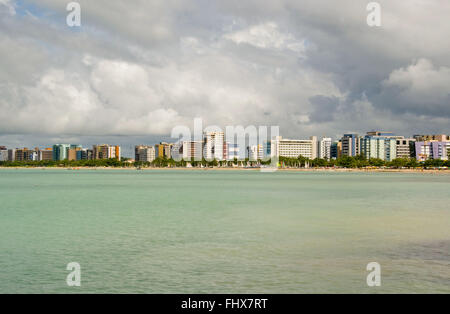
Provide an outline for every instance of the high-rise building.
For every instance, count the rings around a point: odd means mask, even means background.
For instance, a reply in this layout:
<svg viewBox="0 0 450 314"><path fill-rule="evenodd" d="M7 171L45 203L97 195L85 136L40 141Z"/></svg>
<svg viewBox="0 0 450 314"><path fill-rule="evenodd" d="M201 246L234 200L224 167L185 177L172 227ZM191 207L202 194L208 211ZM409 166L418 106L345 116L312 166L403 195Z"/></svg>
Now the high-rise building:
<svg viewBox="0 0 450 314"><path fill-rule="evenodd" d="M146 162L151 162L155 160L156 156L156 151L154 146L146 146L146 147L139 149L138 154L139 160L137 161Z"/></svg>
<svg viewBox="0 0 450 314"><path fill-rule="evenodd" d="M38 161L39 159L39 155L37 151L33 150L29 151L28 150L27 160L34 161Z"/></svg>
<svg viewBox="0 0 450 314"><path fill-rule="evenodd" d="M273 140L271 142L271 156L284 157L293 158L297 158L300 156L311 159L317 158L317 137L313 136L308 140L298 140L284 139L280 136L278 136Z"/></svg>
<svg viewBox="0 0 450 314"><path fill-rule="evenodd" d="M82 145L66 144L55 144L57 145L53 145L53 160L57 161L68 160L77 160L76 157L76 151L82 149Z"/></svg>
<svg viewBox="0 0 450 314"><path fill-rule="evenodd" d="M416 140L412 138L403 138L395 140L397 141L396 146L397 154L397 158L411 158L414 154L415 145Z"/></svg>
<svg viewBox="0 0 450 314"><path fill-rule="evenodd" d="M202 160L202 141L182 141L174 144L172 148L172 157L173 159L178 161L182 160L189 161L193 159L198 161Z"/></svg>
<svg viewBox="0 0 450 314"><path fill-rule="evenodd" d="M76 150L76 152L75 157L77 161L84 160L86 159L87 155L87 149L83 149L85 148Z"/></svg>
<svg viewBox="0 0 450 314"><path fill-rule="evenodd" d="M60 161L68 159L68 150L70 149L71 145L69 144L57 144L53 145L53 160L56 161Z"/></svg>
<svg viewBox="0 0 450 314"><path fill-rule="evenodd" d="M158 158L158 150L157 145L153 146L149 145L139 145L135 146L135 161L146 161L147 157L148 156L145 156L141 157L140 154L146 154L146 149L153 148L153 149L155 152L153 160L157 158Z"/></svg>
<svg viewBox="0 0 450 314"><path fill-rule="evenodd" d="M256 145L249 146L247 147L248 153L247 152L249 160L253 161L262 160L264 155L264 145L260 144Z"/></svg>
<svg viewBox="0 0 450 314"><path fill-rule="evenodd" d="M424 161L430 159L435 159L448 160L450 149L450 141L438 142L440 141L431 140L433 141L417 142L415 144L415 156L418 161Z"/></svg>
<svg viewBox="0 0 450 314"><path fill-rule="evenodd" d="M341 157L342 155L342 142L340 141L336 141L338 142L333 142L330 149L331 158L333 159L337 159Z"/></svg>
<svg viewBox="0 0 450 314"><path fill-rule="evenodd" d="M360 137L356 134L344 134L344 135L341 140L342 150L342 155L345 156L349 156L353 157L356 156L360 154Z"/></svg>
<svg viewBox="0 0 450 314"><path fill-rule="evenodd" d="M72 148L68 150L68 158L66 158L70 161L76 161L77 159L77 154L78 150Z"/></svg>
<svg viewBox="0 0 450 314"><path fill-rule="evenodd" d="M256 161L258 158L258 150L256 145L251 145L253 146L247 146L247 155L249 160L252 161Z"/></svg>
<svg viewBox="0 0 450 314"><path fill-rule="evenodd" d="M53 160L53 150L50 148L45 148L44 150L40 150L39 153L39 160L44 161L49 161Z"/></svg>
<svg viewBox="0 0 450 314"><path fill-rule="evenodd" d="M120 146L115 146L104 144L100 144L102 145L94 145L93 148L93 155L94 159L116 159L120 160L121 158L121 151Z"/></svg>
<svg viewBox="0 0 450 314"><path fill-rule="evenodd" d="M31 151L27 148L23 148L19 149L16 149L15 152L15 160L18 161L24 161L29 160L29 155Z"/></svg>
<svg viewBox="0 0 450 314"><path fill-rule="evenodd" d="M397 149L398 146L400 147L402 156L406 154L403 144L404 137L395 135L391 132L371 131L373 132L367 132L367 135L361 139L361 154L365 155L368 159L373 158L378 158L387 161L391 161L398 158ZM397 145L399 143L402 145Z"/></svg>
<svg viewBox="0 0 450 314"><path fill-rule="evenodd" d="M204 141L203 156L206 160L210 161L215 159L216 160L224 160L223 148L224 144L224 132L206 132L204 135Z"/></svg>
<svg viewBox="0 0 450 314"><path fill-rule="evenodd" d="M8 161L15 161L16 159L15 160L16 154L16 149L8 149Z"/></svg>
<svg viewBox="0 0 450 314"><path fill-rule="evenodd" d="M323 159L330 160L331 158L331 151L332 139L330 138L322 138L318 143L318 158Z"/></svg>
<svg viewBox="0 0 450 314"><path fill-rule="evenodd" d="M170 159L171 157L171 149L173 144L171 144L164 142L159 143L161 144L156 144L155 146L155 150L156 158L165 158Z"/></svg>
<svg viewBox="0 0 450 314"><path fill-rule="evenodd" d="M391 133L375 132L368 132L366 136L360 140L360 153L364 155L368 159L376 158L381 159L387 161L391 161L397 157L397 139L401 139L403 137L398 137Z"/></svg>
<svg viewBox="0 0 450 314"><path fill-rule="evenodd" d="M160 144L156 144L155 147L155 152L156 158L164 158L164 146L161 142Z"/></svg>
<svg viewBox="0 0 450 314"><path fill-rule="evenodd" d="M0 147L0 161L8 161L8 152L7 148L3 146L4 147Z"/></svg>
<svg viewBox="0 0 450 314"><path fill-rule="evenodd" d="M141 145L136 145L135 148L135 161L139 161L139 152L140 150L146 148L144 147L148 147L149 146Z"/></svg>

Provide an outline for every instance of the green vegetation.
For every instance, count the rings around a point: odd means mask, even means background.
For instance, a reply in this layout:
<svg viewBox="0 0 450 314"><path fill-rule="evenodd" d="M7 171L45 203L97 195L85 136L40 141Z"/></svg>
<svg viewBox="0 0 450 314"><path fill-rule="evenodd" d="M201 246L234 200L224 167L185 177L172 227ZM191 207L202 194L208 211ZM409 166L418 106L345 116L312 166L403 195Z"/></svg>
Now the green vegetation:
<svg viewBox="0 0 450 314"><path fill-rule="evenodd" d="M100 160L88 160L70 161L68 160L58 161L6 161L0 162L0 166L5 167L130 167L134 165L130 164L125 160L120 161L116 159L102 159Z"/></svg>
<svg viewBox="0 0 450 314"><path fill-rule="evenodd" d="M392 168L396 169L407 168L427 168L450 167L450 161L438 160L428 160L424 162L419 162L414 158L397 158L390 162L379 159L367 159L362 154L354 157L344 156L335 160L316 159L312 160L303 157L295 158L288 158L280 157L280 163L282 167L305 167L305 163L314 168L321 167L357 168Z"/></svg>
<svg viewBox="0 0 450 314"><path fill-rule="evenodd" d="M187 167L189 163L193 167L255 167L261 165L268 165L271 161L250 161L247 159L243 160L225 161L207 161L204 159L200 161L175 161L172 159L162 158L158 158L151 162L135 162L131 163L127 157L121 160L113 159L90 160L70 161L66 160L62 161L4 161L0 162L0 167L64 167L68 168L87 167L140 168L154 167L161 168L170 168ZM403 159L399 158L389 162L378 159L366 159L364 156L360 155L355 157L344 156L335 160L315 159L312 160L301 156L297 158L290 158L280 157L279 161L280 167L291 168L303 168L307 166L311 168L337 167L342 168L379 168L381 167L399 169L404 168L429 168L450 167L450 161L438 160L428 160L424 162L418 162L415 158Z"/></svg>

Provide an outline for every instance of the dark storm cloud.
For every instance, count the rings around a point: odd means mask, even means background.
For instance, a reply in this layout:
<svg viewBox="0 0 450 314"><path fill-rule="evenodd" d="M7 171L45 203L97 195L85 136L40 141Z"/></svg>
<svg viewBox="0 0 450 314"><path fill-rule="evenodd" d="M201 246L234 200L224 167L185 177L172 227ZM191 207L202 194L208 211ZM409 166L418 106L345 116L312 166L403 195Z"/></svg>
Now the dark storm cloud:
<svg viewBox="0 0 450 314"><path fill-rule="evenodd" d="M363 132L369 129L387 129L405 135L430 131L430 125L439 132L446 132L450 121L449 103L450 31L450 3L439 1L379 1L382 8L382 27L373 29L366 24L368 1L294 0L272 1L161 1L79 1L82 8L82 28L73 30L65 25L66 2L57 0L23 1L0 0L0 115L7 118L0 125L0 134L38 135L42 138L81 136L122 136L167 135L173 126L180 124L191 125L194 117L203 117L205 124L226 125L279 125L284 136L305 137L316 134L338 135L349 130Z"/></svg>
<svg viewBox="0 0 450 314"><path fill-rule="evenodd" d="M336 97L328 97L320 95L309 98L310 103L313 105L313 110L310 114L310 122L314 123L316 122L320 123L321 122L328 122L334 120L334 115L338 108L339 104L339 99Z"/></svg>

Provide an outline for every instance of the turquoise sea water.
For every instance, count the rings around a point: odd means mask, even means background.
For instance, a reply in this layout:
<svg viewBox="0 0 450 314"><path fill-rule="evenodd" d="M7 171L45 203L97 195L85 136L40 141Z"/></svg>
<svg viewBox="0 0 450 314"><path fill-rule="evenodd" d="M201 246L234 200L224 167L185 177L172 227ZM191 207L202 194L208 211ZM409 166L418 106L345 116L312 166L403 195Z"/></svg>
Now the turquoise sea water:
<svg viewBox="0 0 450 314"><path fill-rule="evenodd" d="M450 293L450 175L391 173L345 173L289 172L263 173L252 171L159 170L151 171L119 170L28 170L0 169L0 293L342 293L397 293ZM368 287L366 283L366 264L374 261L381 265L381 287ZM68 262L78 262L81 266L81 287L68 287L66 282Z"/></svg>

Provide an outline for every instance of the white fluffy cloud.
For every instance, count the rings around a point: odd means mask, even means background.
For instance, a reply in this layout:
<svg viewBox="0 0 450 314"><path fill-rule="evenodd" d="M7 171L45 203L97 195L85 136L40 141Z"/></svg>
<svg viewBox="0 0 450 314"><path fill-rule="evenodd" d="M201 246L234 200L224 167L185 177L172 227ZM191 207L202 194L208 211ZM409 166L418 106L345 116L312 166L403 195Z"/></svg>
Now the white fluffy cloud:
<svg viewBox="0 0 450 314"><path fill-rule="evenodd" d="M238 44L249 44L259 48L265 49L288 50L301 54L304 53L305 49L304 41L299 41L291 34L287 33L287 34L280 32L277 23L271 22L251 26L246 29L227 34L224 37Z"/></svg>
<svg viewBox="0 0 450 314"><path fill-rule="evenodd" d="M395 100L398 110L428 113L444 116L450 117L450 110L449 106L450 102L450 68L445 66L435 67L430 60L424 59L420 59L409 66L394 70L383 83L384 91L387 99Z"/></svg>
<svg viewBox="0 0 450 314"><path fill-rule="evenodd" d="M412 98L420 97L423 102L434 98L439 99L447 98L450 93L450 68L444 66L437 68L428 59L421 59L405 68L401 68L393 71L390 75L388 79L384 81L384 86L391 87L398 87L406 94L410 94Z"/></svg>

